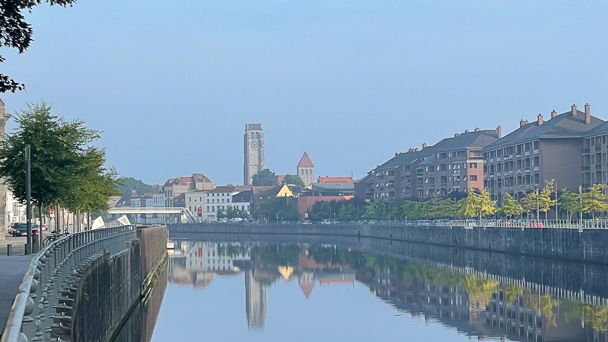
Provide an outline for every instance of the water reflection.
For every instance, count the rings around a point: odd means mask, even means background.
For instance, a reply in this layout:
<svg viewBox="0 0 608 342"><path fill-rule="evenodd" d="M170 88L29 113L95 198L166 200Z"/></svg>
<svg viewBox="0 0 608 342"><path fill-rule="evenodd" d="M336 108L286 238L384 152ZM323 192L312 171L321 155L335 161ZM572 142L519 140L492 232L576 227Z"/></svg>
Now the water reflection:
<svg viewBox="0 0 608 342"><path fill-rule="evenodd" d="M422 258L410 258L403 253L390 252L395 248L411 251L412 246L384 246L377 250L368 246L362 247L360 241L330 244L308 243L276 243L261 241L220 242L177 240L168 262L168 281L177 286L187 286L199 290L205 290L217 276L238 276L244 278L246 326L251 330L264 330L267 314L267 291L278 282L297 283L305 299L312 298L316 287L337 284L363 284L375 295L398 310L409 313L412 318L440 322L446 327L455 328L461 335L469 338L522 341L608 341L608 309L606 297L586 294L581 286L578 292L566 286L561 288L479 270L474 267L463 267ZM560 270L554 278L565 279L558 281L573 284L574 280L569 280L561 273L575 266L554 261L542 261L544 266ZM606 266L589 266L594 279L606 279ZM603 291L602 286L585 280L585 288ZM514 270L508 272L519 272L516 265L506 265ZM557 281L546 277L546 283L553 284Z"/></svg>

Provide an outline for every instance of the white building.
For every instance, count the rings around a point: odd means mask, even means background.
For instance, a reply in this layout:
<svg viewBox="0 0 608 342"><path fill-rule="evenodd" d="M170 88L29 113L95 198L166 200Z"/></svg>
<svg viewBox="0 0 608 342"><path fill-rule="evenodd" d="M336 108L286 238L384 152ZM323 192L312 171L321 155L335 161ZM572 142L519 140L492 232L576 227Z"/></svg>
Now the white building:
<svg viewBox="0 0 608 342"><path fill-rule="evenodd" d="M250 214L251 206L250 200L251 187L241 186L221 186L209 191L198 191L190 192L185 194L185 201L186 207L194 217L200 221L211 222L217 221L218 212L227 210L231 208L240 210Z"/></svg>

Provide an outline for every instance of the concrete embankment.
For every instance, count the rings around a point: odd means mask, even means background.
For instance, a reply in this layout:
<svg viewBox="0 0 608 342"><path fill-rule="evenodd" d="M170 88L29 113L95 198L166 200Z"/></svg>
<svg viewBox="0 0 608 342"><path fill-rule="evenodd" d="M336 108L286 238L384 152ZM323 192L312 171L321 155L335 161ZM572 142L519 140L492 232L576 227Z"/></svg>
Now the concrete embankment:
<svg viewBox="0 0 608 342"><path fill-rule="evenodd" d="M536 228L529 228L525 229L492 227L467 229L461 227L421 226L361 225L338 224L334 225L251 225L229 224L204 224L177 224L168 226L170 233L195 233L200 232L215 233L306 235L326 235L367 237L421 243L515 254L555 258L588 262L608 263L608 230L596 229L586 229L580 232L576 229Z"/></svg>
<svg viewBox="0 0 608 342"><path fill-rule="evenodd" d="M129 242L125 250L115 255L103 253L91 259L87 266L82 269L74 299L71 331L66 331L65 338L70 337L72 341L109 341L116 330L122 326L134 308L138 306L141 298L149 292L150 278L159 271L158 266L163 264L166 257L166 251L167 231L165 227L138 228L137 238Z"/></svg>

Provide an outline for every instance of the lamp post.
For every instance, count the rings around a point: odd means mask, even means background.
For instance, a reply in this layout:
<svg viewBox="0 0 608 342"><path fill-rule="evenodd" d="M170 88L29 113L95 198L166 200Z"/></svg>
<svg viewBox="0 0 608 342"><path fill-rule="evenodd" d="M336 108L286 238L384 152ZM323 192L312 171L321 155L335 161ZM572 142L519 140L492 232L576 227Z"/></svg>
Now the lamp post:
<svg viewBox="0 0 608 342"><path fill-rule="evenodd" d="M28 255L33 252L33 245L31 219L32 219L31 196L31 150L30 145L26 145L25 150L26 174L26 212L27 234L27 238L26 243L25 254Z"/></svg>

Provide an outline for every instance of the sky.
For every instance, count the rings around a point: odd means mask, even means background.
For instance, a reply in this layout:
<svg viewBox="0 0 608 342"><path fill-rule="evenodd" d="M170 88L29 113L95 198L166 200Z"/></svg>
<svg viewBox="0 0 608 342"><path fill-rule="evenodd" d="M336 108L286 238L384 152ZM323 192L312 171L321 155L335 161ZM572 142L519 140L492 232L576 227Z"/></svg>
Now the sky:
<svg viewBox="0 0 608 342"><path fill-rule="evenodd" d="M148 183L163 183L168 178L202 172L218 184L239 184L243 178L243 132L246 123L262 123L265 132L266 166L278 174L295 173L298 161L306 150L315 165L317 176L361 176L394 155L425 143L431 144L466 129L502 127L503 135L517 128L520 119L534 120L540 112L547 118L553 109L561 113L589 102L592 115L608 121L608 20L608 1L534 1L482 0L477 1L267 0L172 0L80 0L71 8L39 6L26 16L34 29L33 44L24 54L1 48L7 61L0 65L0 71L27 85L27 91L1 95L10 113L17 113L29 104L43 100L52 105L55 112L69 119L82 119L104 133L97 145L107 147L108 163L122 175L136 177ZM16 125L7 124L9 134Z"/></svg>

